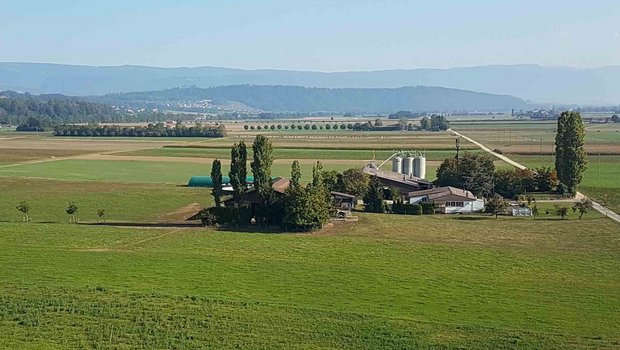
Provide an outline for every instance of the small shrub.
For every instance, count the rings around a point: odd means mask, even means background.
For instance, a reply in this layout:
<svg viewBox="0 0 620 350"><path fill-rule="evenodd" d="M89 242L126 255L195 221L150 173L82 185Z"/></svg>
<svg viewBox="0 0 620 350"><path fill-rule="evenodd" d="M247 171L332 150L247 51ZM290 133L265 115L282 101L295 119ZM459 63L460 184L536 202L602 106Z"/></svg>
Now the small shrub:
<svg viewBox="0 0 620 350"><path fill-rule="evenodd" d="M430 215L434 214L435 210L435 204L433 203L423 202L425 203L421 203L422 211L423 214L426 215Z"/></svg>
<svg viewBox="0 0 620 350"><path fill-rule="evenodd" d="M206 211L200 215L200 219L203 225L207 227L212 227L217 225L218 223L218 217L214 214L212 212Z"/></svg>

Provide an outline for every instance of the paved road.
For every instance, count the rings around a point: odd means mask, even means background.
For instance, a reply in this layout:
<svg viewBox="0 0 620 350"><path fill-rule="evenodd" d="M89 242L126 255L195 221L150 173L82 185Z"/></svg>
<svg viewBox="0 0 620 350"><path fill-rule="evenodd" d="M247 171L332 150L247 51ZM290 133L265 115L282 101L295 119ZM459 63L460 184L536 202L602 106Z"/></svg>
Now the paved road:
<svg viewBox="0 0 620 350"><path fill-rule="evenodd" d="M448 131L474 144L483 150L496 157L520 169L527 169L527 167L501 154L497 153L485 146L479 142L472 139L458 132L448 128ZM592 201L593 208L603 214L615 221L620 223L620 215L598 203L594 201ZM586 198L584 194L577 192L577 193L574 199L576 201Z"/></svg>

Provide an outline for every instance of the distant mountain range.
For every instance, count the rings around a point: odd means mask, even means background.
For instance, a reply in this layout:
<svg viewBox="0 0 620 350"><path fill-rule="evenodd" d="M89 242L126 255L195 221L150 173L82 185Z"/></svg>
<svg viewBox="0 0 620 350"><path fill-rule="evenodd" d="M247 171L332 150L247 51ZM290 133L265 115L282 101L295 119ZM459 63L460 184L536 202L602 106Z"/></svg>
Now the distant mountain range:
<svg viewBox="0 0 620 350"><path fill-rule="evenodd" d="M0 88L35 93L56 93L70 95L97 95L120 92L159 90L182 86L195 86L205 88L230 85L287 85L328 88L396 88L406 86L435 86L513 96L540 103L575 104L620 104L620 66L587 69L542 67L537 65L503 65L439 69L422 69L327 73L304 71L272 70L268 69L250 70L213 67L178 68L162 68L139 66L111 66L105 67L26 63L0 63Z"/></svg>
<svg viewBox="0 0 620 350"><path fill-rule="evenodd" d="M195 87L169 89L158 91L119 93L86 97L88 100L117 106L139 108L152 108L198 112L202 112L214 106L238 106L246 110L259 110L273 112L325 112L392 113L402 110L418 112L448 112L461 111L468 112L477 111L481 112L504 111L526 109L528 105L524 100L510 96L475 92L463 90L434 87L368 88L310 88L295 86L235 85L208 88L204 89Z"/></svg>

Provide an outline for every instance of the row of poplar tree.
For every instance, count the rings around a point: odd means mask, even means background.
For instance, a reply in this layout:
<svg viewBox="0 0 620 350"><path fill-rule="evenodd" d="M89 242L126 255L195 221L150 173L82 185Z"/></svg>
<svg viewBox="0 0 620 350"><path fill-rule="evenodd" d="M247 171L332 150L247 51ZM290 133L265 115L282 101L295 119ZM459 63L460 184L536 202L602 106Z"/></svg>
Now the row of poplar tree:
<svg viewBox="0 0 620 350"><path fill-rule="evenodd" d="M259 202L254 213L256 224L267 227L277 225L287 229L308 230L320 228L329 220L329 214L331 199L329 191L323 180L323 167L319 161L313 167L312 182L303 187L301 183L301 169L298 161L293 162L291 168L290 186L286 190L283 196L272 190L273 180L271 173L271 169L273 162L273 145L265 136L257 135L252 145L253 157L250 167L253 175L253 190L259 198ZM230 182L233 189L233 198L237 208L240 208L243 195L250 190L247 185L246 180L248 172L247 165L247 148L245 142L241 141L234 144L231 150L231 162L229 174ZM213 160L211 175L214 186L212 191L215 201L215 208L220 207L223 193L222 188L222 169L220 159ZM244 224L249 223L242 223L240 219L237 223Z"/></svg>

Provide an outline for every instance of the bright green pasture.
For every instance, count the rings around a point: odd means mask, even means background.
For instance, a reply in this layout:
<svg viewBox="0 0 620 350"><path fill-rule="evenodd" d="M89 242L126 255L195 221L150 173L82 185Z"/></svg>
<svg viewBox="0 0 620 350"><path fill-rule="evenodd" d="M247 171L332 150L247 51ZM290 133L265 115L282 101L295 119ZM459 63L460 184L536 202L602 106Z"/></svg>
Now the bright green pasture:
<svg viewBox="0 0 620 350"><path fill-rule="evenodd" d="M203 164L198 163L116 160L84 160L70 159L63 160L13 166L0 169L0 176L35 177L66 180L101 181L135 183L165 183L181 185L186 185L191 176L210 174L211 165L208 161ZM364 164L363 160L358 162L345 162L333 164L324 164L324 169L341 171L352 167L361 168ZM272 175L290 177L290 164L274 164L272 168ZM312 173L312 163L308 162L301 165L302 173L302 180L306 181L311 179ZM224 173L228 171L228 165L223 168ZM248 172L251 172L248 165Z"/></svg>
<svg viewBox="0 0 620 350"><path fill-rule="evenodd" d="M528 348L617 347L619 343L620 301L617 294L620 287L620 245L617 239L619 225L594 213L581 220L439 216L429 217L363 214L359 222L338 226L320 234L270 234L199 230L136 230L63 224L9 223L0 224L0 348L96 347L101 348L195 348L208 346L230 348L468 348Z"/></svg>
<svg viewBox="0 0 620 350"><path fill-rule="evenodd" d="M23 221L23 215L15 208L20 201L27 201L32 207L30 214L34 222L65 222L69 219L65 209L70 201L75 202L79 207L78 216L81 221L96 221L98 209L106 209L107 221L156 221L166 214L193 203L198 203L204 206L212 205L212 197L209 189L180 187L174 185L160 184L131 184L48 180L25 178L0 178L0 221Z"/></svg>
<svg viewBox="0 0 620 350"><path fill-rule="evenodd" d="M274 148L273 155L275 159L330 159L353 160L369 160L376 159L379 163L391 156L394 152L390 150L346 150L324 149L306 149ZM230 148L209 148L179 147L164 147L160 148L148 149L128 152L118 153L114 155L135 156L151 156L211 158L230 159ZM449 157L454 157L456 151L452 150L436 150L423 152L428 160L442 160ZM252 155L251 148L248 156Z"/></svg>

